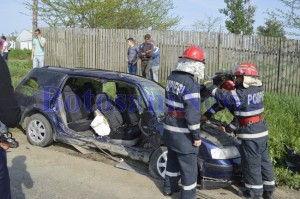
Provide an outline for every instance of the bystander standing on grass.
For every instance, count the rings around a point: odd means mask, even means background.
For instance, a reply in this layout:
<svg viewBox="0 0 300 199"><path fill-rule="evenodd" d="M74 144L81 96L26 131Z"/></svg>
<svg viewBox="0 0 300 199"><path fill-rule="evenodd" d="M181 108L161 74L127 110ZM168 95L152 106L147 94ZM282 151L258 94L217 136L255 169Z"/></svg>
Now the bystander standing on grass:
<svg viewBox="0 0 300 199"><path fill-rule="evenodd" d="M138 48L135 44L135 40L133 38L129 38L127 39L128 49L128 54L127 52L128 58L127 57L128 67L128 72L133 75L136 75L137 73L137 69L138 53Z"/></svg>
<svg viewBox="0 0 300 199"><path fill-rule="evenodd" d="M4 36L1 37L3 43L2 46L1 50L1 54L5 61L9 60L8 59L8 44L6 40L6 37Z"/></svg>
<svg viewBox="0 0 300 199"><path fill-rule="evenodd" d="M155 80L153 81L158 82L159 75L160 61L160 50L156 45L155 41L154 40L150 40L150 43L153 45L154 49L152 56L152 64L150 72L151 74L152 80Z"/></svg>
<svg viewBox="0 0 300 199"><path fill-rule="evenodd" d="M31 58L33 62L33 68L39 67L43 67L44 65L44 49L46 41L46 38L43 37L42 38L40 29L36 29L35 32L35 38L33 39L32 48L32 54Z"/></svg>

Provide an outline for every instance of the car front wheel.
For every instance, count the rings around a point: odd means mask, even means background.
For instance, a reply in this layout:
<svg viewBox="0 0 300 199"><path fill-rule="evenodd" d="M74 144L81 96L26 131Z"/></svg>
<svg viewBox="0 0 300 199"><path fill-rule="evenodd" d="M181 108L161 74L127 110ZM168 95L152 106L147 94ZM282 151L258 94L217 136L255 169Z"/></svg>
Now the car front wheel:
<svg viewBox="0 0 300 199"><path fill-rule="evenodd" d="M163 179L165 176L167 161L167 154L168 152L166 147L164 146L162 146L160 147L154 151L150 158L149 165L149 173L152 177L160 179Z"/></svg>
<svg viewBox="0 0 300 199"><path fill-rule="evenodd" d="M30 144L43 147L50 145L53 141L53 135L52 128L49 122L43 115L39 114L33 114L28 120L26 127L26 132L27 138Z"/></svg>

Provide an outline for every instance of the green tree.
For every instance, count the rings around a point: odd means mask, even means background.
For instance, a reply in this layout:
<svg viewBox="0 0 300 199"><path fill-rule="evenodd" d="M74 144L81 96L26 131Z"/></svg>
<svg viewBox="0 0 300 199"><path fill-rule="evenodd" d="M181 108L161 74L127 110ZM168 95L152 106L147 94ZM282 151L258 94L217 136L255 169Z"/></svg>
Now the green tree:
<svg viewBox="0 0 300 199"><path fill-rule="evenodd" d="M204 20L197 19L192 25L196 31L211 32L217 32L220 27L221 22L222 18L220 17L215 17L207 15L206 14L206 19Z"/></svg>
<svg viewBox="0 0 300 199"><path fill-rule="evenodd" d="M18 33L17 31L13 31L15 32L11 32L9 35L11 41L16 41L16 40Z"/></svg>
<svg viewBox="0 0 300 199"><path fill-rule="evenodd" d="M249 35L253 34L253 25L255 21L254 19L254 15L256 10L256 7L251 5L250 2L252 0L225 0L223 1L227 4L227 8L221 9L219 9L219 12L223 14L228 18L225 22L227 28L229 32L237 34Z"/></svg>
<svg viewBox="0 0 300 199"><path fill-rule="evenodd" d="M278 8L274 11L268 13L270 16L274 18L275 17L277 18L283 23L284 27L289 28L296 29L300 29L300 0L280 0L278 1L282 2L287 9L283 10ZM296 35L300 35L298 34L293 34Z"/></svg>
<svg viewBox="0 0 300 199"><path fill-rule="evenodd" d="M265 26L259 26L257 29L259 37L260 36L277 37L285 37L285 33L283 25L280 21L278 21L275 19L269 19L265 22Z"/></svg>
<svg viewBox="0 0 300 199"><path fill-rule="evenodd" d="M142 29L165 30L177 25L181 19L179 16L174 16L170 15L170 11L174 9L173 0L40 0L39 7L39 15L40 19L50 26L53 27L69 27L92 28L119 29ZM27 3L27 8L31 10L32 8L32 3Z"/></svg>

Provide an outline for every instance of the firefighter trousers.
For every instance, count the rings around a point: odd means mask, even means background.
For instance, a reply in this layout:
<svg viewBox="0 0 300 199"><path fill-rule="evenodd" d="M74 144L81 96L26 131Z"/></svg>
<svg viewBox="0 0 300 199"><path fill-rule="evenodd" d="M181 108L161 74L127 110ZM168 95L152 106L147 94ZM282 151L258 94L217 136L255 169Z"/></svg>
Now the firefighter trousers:
<svg viewBox="0 0 300 199"><path fill-rule="evenodd" d="M263 137L250 140L242 140L240 147L241 157L242 171L246 188L248 189L252 197L261 195L265 192L273 192L275 188L274 173L273 168L268 149L268 136Z"/></svg>
<svg viewBox="0 0 300 199"><path fill-rule="evenodd" d="M174 192L179 191L179 187L178 182L180 178L181 180L181 185L182 183L181 192L181 199L195 199L196 197L197 173L198 175L197 158L197 154L181 154L174 151L169 148L168 149L167 160L167 164L164 185L164 190L168 192Z"/></svg>

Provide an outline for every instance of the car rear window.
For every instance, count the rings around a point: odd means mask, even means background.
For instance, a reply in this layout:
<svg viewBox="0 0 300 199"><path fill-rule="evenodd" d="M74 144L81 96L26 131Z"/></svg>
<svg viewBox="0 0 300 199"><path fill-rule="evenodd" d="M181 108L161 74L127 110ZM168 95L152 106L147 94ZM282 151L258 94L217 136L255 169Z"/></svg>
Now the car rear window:
<svg viewBox="0 0 300 199"><path fill-rule="evenodd" d="M50 71L50 70L45 69L43 70L34 70L25 77L24 79L16 89L17 92L20 93L30 96L34 95L38 90L42 90L46 88L56 88L58 89L60 85L65 74L54 71Z"/></svg>

